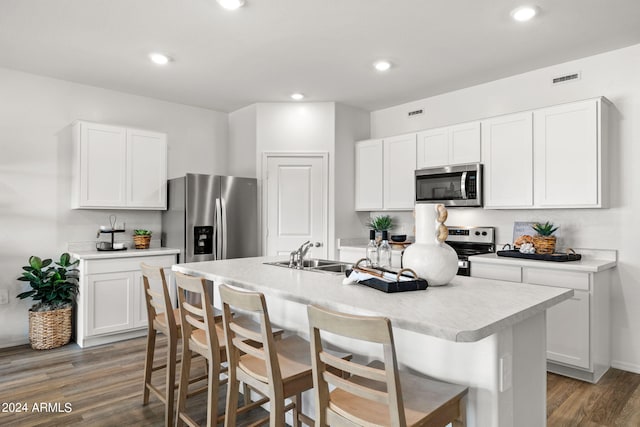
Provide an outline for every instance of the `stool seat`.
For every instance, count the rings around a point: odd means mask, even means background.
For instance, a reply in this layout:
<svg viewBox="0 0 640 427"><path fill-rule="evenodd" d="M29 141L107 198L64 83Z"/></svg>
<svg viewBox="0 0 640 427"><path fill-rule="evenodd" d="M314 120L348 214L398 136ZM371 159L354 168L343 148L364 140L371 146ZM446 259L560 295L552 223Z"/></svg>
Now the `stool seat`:
<svg viewBox="0 0 640 427"><path fill-rule="evenodd" d="M156 322L159 324L156 326L163 328L168 328L169 326L167 323L166 316L164 312L161 313L156 315L154 322ZM178 310L177 308L172 310L172 311L174 318L175 323L178 329L182 328L181 327L181 319L179 309Z"/></svg>
<svg viewBox="0 0 640 427"><path fill-rule="evenodd" d="M399 375L405 415L407 425L444 425L440 418L442 414L439 408L450 406L450 414L445 415L445 419L454 419L458 406L458 400L466 394L467 388L460 385L441 382L399 371ZM388 405L376 402L357 396L337 387L329 396L334 410L343 416L350 414L368 424L377 425L388 425L391 416ZM352 376L348 381L372 389L385 392L386 388L383 383L356 376ZM384 369L384 363L376 360L366 366L378 369Z"/></svg>

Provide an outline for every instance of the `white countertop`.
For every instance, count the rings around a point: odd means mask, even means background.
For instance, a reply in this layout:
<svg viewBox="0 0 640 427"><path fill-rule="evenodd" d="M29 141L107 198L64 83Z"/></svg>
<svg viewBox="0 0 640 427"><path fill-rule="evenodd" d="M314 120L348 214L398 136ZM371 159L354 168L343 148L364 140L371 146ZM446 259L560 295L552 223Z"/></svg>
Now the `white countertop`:
<svg viewBox="0 0 640 427"><path fill-rule="evenodd" d="M263 263L283 259L282 257L259 257L173 265L173 271L204 277L210 280L264 293L268 295L304 304L312 303L355 314L388 316L395 327L458 342L474 342L541 312L571 297L574 290L493 280L456 276L448 286L430 287L424 291L414 291L388 294L362 285L342 285L344 275L304 271L269 265Z"/></svg>
<svg viewBox="0 0 640 427"><path fill-rule="evenodd" d="M582 259L578 261L558 262L506 257L498 256L496 253L470 256L468 260L472 263L496 264L537 268L552 269L570 271L597 272L609 269L615 267L617 263L616 258L616 251L612 250L610 251L594 250L589 252L577 250L575 251L582 254Z"/></svg>
<svg viewBox="0 0 640 427"><path fill-rule="evenodd" d="M162 255L180 254L180 250L171 248L159 247L158 248L140 249L135 249L131 248L126 250L118 251L99 251L95 250L85 251L73 251L69 252L72 257L76 259L86 260L91 259L104 259L121 258L138 257Z"/></svg>

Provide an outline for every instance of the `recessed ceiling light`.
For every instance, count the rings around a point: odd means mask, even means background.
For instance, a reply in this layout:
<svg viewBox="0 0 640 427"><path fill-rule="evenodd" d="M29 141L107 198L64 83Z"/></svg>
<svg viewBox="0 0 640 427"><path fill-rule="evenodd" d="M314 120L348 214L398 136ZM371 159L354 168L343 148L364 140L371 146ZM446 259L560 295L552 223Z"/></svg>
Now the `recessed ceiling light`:
<svg viewBox="0 0 640 427"><path fill-rule="evenodd" d="M244 0L217 0L220 6L228 10L235 10L243 6L245 2Z"/></svg>
<svg viewBox="0 0 640 427"><path fill-rule="evenodd" d="M297 100L295 101L301 100L305 97L304 96L302 93L293 93L291 96L292 99Z"/></svg>
<svg viewBox="0 0 640 427"><path fill-rule="evenodd" d="M170 60L170 58L166 55L159 53L150 53L149 56L150 60L154 63L158 65L166 65Z"/></svg>
<svg viewBox="0 0 640 427"><path fill-rule="evenodd" d="M391 64L389 61L383 60L381 60L374 63L374 66L377 71L383 72L388 70L391 68Z"/></svg>
<svg viewBox="0 0 640 427"><path fill-rule="evenodd" d="M536 7L532 6L522 6L513 10L511 13L512 18L517 21L521 22L525 22L530 20L537 15L537 11Z"/></svg>

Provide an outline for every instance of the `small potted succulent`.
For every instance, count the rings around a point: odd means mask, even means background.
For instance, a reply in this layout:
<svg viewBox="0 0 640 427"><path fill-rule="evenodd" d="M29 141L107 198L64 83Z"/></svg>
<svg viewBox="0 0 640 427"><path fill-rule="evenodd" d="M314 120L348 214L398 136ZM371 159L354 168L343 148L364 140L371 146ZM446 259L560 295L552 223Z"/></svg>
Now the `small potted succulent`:
<svg viewBox="0 0 640 427"><path fill-rule="evenodd" d="M372 219L367 223L367 227L368 227L376 232L376 240L379 241L381 237L383 231L389 231L393 226L393 222L392 218L388 215L380 215L382 216L377 216Z"/></svg>
<svg viewBox="0 0 640 427"><path fill-rule="evenodd" d="M63 253L58 261L53 263L51 259L42 259L36 256L30 256L27 266L22 267L24 271L18 280L28 282L32 289L18 294L17 298L21 299L32 298L35 303L29 310L29 338L32 348L38 350L55 348L65 345L70 341L72 329L72 308L79 290L77 265L79 261L72 262L69 253Z"/></svg>
<svg viewBox="0 0 640 427"><path fill-rule="evenodd" d="M150 243L152 232L148 230L142 229L135 229L133 238L135 247L137 249L149 249Z"/></svg>
<svg viewBox="0 0 640 427"><path fill-rule="evenodd" d="M553 226L555 225L547 221L546 224L536 223L532 226L533 230L537 232L537 235L533 237L533 244L537 254L549 254L554 253L556 245L556 236L551 235L559 228Z"/></svg>

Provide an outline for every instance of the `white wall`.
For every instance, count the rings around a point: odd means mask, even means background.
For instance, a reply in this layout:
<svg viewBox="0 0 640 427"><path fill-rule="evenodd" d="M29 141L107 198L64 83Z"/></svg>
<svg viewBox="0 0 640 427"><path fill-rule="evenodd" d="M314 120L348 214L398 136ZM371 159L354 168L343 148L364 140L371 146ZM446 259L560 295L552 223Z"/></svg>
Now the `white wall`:
<svg viewBox="0 0 640 427"><path fill-rule="evenodd" d="M229 129L228 166L228 175L256 178L257 167L256 163L257 139L257 105L254 104L230 113L228 117Z"/></svg>
<svg viewBox="0 0 640 427"><path fill-rule="evenodd" d="M131 126L168 133L168 172L170 177L180 176L187 172L226 174L227 114L73 83L0 68L0 289L8 289L10 304L0 306L0 348L28 342L28 317L27 310L31 303L14 298L26 285L16 280L31 254L46 257L56 257L67 249L67 242L94 241L98 225L108 223L108 216L114 212L120 221L126 221L127 229L145 228L160 232L160 212L126 211L70 210L70 173L67 141L71 121L78 119Z"/></svg>
<svg viewBox="0 0 640 427"><path fill-rule="evenodd" d="M497 240L502 243L511 240L513 221L551 221L561 226L563 246L586 248L619 249L619 261L612 285L612 359L615 367L640 372L640 271L640 258L638 254L640 231L637 220L640 209L640 170L637 166L640 154L640 45L626 48L562 64L386 109L371 112L372 137L382 137L508 113L604 95L615 105L611 119L610 148L610 183L611 209L529 211L525 210L499 211L467 208L451 209L447 223L451 225L492 225L497 227ZM554 86L550 84L551 77L577 71L582 73L581 80ZM406 113L417 108L425 108L425 116L408 119Z"/></svg>

